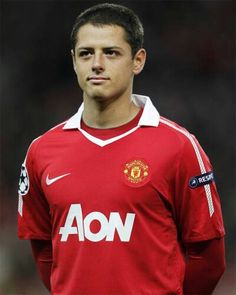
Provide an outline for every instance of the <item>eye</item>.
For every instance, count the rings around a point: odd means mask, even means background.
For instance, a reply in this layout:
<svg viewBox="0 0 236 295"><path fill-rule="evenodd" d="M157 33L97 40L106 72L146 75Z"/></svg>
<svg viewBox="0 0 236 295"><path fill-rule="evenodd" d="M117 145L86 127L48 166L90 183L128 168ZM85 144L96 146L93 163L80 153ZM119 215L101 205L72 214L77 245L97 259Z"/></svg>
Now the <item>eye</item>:
<svg viewBox="0 0 236 295"><path fill-rule="evenodd" d="M79 53L79 57L83 57L84 58L88 57L93 53L91 51L87 50L81 50Z"/></svg>
<svg viewBox="0 0 236 295"><path fill-rule="evenodd" d="M106 55L109 56L113 57L114 55L114 57L120 55L120 53L116 50L111 49L107 49L105 52Z"/></svg>

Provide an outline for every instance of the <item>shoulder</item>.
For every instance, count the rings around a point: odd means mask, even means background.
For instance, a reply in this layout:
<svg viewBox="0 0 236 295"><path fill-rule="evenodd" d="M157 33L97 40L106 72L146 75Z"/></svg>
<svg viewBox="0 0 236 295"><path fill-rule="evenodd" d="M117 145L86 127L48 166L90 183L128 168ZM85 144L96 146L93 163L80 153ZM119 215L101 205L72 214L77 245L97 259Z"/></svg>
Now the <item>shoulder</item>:
<svg viewBox="0 0 236 295"><path fill-rule="evenodd" d="M187 129L173 121L161 116L160 119L158 128L162 131L166 138L167 138L171 141L181 144L192 143L196 140L195 136L187 130Z"/></svg>
<svg viewBox="0 0 236 295"><path fill-rule="evenodd" d="M51 142L62 136L66 133L65 132L63 129L63 128L67 121L65 121L53 127L33 140L30 144L28 150L27 154L32 154L36 153L38 149L42 146L46 145Z"/></svg>
<svg viewBox="0 0 236 295"><path fill-rule="evenodd" d="M207 159L208 161L208 158L205 152L197 139L194 134L190 133L187 129L181 126L174 122L163 117L161 117L159 126L164 130L165 137L168 138L171 144L172 148L178 150L180 154L184 157L189 156L187 157L192 157L197 158L199 162L202 162L201 158L203 157Z"/></svg>
<svg viewBox="0 0 236 295"><path fill-rule="evenodd" d="M181 136L188 137L190 135L191 135L189 131L187 129L173 121L170 120L162 116L160 117L159 126L160 126L164 128L166 132L170 132L169 133L174 135L175 133L178 136L183 137Z"/></svg>

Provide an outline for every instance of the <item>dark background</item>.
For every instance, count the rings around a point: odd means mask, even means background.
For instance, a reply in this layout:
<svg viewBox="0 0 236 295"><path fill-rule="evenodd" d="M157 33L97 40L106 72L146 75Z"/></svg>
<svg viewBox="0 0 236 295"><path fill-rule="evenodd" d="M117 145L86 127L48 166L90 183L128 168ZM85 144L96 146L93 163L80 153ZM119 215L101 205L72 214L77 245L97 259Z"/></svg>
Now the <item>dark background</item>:
<svg viewBox="0 0 236 295"><path fill-rule="evenodd" d="M235 294L236 286L236 241L235 148L236 144L235 61L235 27L236 9L234 1L202 1L112 1L116 3L123 4L135 10L143 22L145 30L145 47L148 53L148 59L144 71L135 81L134 92L151 97L161 114L184 126L196 136L209 156L214 167L219 192L221 196L222 207L227 234L226 238L227 270L220 282L215 293L219 295L228 295ZM0 38L1 58L0 62L1 146L1 187L0 220L1 224L0 241L0 294L4 295L13 294L28 295L47 294L36 273L28 241L18 241L16 231L17 201L17 188L20 166L24 159L27 148L31 141L50 128L66 119L76 112L81 102L81 94L72 68L69 37L76 16L84 9L101 1L4 1L0 5Z"/></svg>

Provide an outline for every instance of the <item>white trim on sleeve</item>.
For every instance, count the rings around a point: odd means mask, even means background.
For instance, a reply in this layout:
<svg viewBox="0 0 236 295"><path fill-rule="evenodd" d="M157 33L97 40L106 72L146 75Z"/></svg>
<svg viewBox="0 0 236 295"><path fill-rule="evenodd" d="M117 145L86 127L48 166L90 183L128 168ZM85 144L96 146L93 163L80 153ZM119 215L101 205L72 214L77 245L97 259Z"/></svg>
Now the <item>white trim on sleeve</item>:
<svg viewBox="0 0 236 295"><path fill-rule="evenodd" d="M193 136L190 133L179 128L170 122L166 120L162 119L160 119L160 122L167 125L172 128L178 131L187 137L190 141L192 145L194 150L199 164L200 170L202 174L206 173L206 169L202 158L199 150L195 141L194 140ZM209 212L210 216L212 216L214 212L214 208L211 191L210 186L209 184L205 184L204 187L208 204Z"/></svg>

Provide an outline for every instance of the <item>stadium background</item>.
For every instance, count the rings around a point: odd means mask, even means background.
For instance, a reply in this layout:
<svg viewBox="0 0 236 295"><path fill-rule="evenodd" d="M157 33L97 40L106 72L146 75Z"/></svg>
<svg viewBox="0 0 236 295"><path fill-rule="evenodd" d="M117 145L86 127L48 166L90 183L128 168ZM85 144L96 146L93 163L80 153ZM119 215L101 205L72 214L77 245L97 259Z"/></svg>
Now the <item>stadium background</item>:
<svg viewBox="0 0 236 295"><path fill-rule="evenodd" d="M221 196L222 206L227 234L226 239L227 269L216 290L215 295L236 295L236 255L235 146L236 142L235 97L235 25L236 11L234 1L217 1L112 1L129 6L137 12L144 24L145 30L145 46L148 52L148 59L144 72L135 80L135 93L148 95L153 99L161 114L183 125L196 135L214 165L218 188ZM24 158L26 150L32 140L53 126L65 120L75 113L81 101L81 92L78 87L71 63L69 35L75 18L80 11L100 1L10 1L2 0L0 6L0 35L1 57L0 78L1 94L0 98L1 108L1 150L0 257L0 294L39 295L48 294L37 277L28 242L17 240L16 231L17 199L17 186L21 162Z"/></svg>

